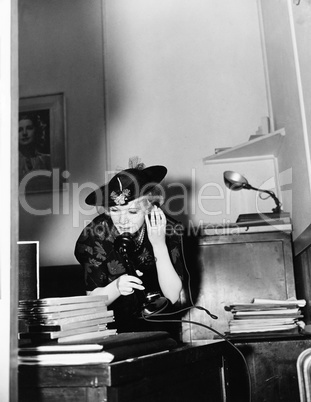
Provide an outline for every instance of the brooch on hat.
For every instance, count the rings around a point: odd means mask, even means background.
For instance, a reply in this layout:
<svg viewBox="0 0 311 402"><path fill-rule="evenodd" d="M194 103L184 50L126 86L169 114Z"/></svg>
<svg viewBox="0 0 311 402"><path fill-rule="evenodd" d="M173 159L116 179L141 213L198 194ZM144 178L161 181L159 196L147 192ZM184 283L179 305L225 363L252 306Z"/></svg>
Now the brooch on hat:
<svg viewBox="0 0 311 402"><path fill-rule="evenodd" d="M110 196L113 201L114 201L116 205L123 205L127 202L128 198L130 195L130 190L126 190L128 189L124 190L119 194L118 194L114 191L112 192Z"/></svg>
<svg viewBox="0 0 311 402"><path fill-rule="evenodd" d="M123 205L127 203L129 196L130 198L130 190L128 189L122 189L122 184L119 178L117 178L120 188L120 192L118 193L114 191L111 192L110 197L114 202L117 205Z"/></svg>

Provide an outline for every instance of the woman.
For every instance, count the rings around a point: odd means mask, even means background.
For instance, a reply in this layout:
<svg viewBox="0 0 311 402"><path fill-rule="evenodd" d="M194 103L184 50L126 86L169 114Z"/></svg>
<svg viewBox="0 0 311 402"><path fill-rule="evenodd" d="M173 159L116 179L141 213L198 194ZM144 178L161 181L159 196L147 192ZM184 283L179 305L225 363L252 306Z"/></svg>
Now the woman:
<svg viewBox="0 0 311 402"><path fill-rule="evenodd" d="M86 204L105 207L105 212L97 217L83 230L76 244L75 256L85 269L87 295L107 295L110 308L114 311L116 326L119 332L130 331L146 330L146 322L139 318L141 309L141 295L158 294L167 298L170 305L176 304L182 288L183 259L181 253L181 225L177 225L167 218L159 206L163 203L163 198L159 190L159 184L168 172L164 166L153 166L140 169L135 168L123 170L114 176L109 183L101 187L86 198ZM137 275L129 274L129 268L127 258L116 245L116 239L125 234L130 234L133 240L133 250L130 256L130 263L135 270ZM149 328L156 328L153 324Z"/></svg>
<svg viewBox="0 0 311 402"><path fill-rule="evenodd" d="M27 173L37 170L51 170L51 164L50 155L39 152L38 147L38 134L34 116L30 114L21 114L19 117L19 177L20 181Z"/></svg>

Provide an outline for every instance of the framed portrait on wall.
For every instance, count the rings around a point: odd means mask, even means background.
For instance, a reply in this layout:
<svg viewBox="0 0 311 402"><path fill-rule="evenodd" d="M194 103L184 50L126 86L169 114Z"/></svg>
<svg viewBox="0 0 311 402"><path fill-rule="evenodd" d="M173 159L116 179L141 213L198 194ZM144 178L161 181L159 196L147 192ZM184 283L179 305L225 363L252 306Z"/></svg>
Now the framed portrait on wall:
<svg viewBox="0 0 311 402"><path fill-rule="evenodd" d="M20 98L19 102L18 137L18 145L19 193L39 193L60 190L65 179L63 174L66 169L65 107L64 100L64 94L55 94Z"/></svg>

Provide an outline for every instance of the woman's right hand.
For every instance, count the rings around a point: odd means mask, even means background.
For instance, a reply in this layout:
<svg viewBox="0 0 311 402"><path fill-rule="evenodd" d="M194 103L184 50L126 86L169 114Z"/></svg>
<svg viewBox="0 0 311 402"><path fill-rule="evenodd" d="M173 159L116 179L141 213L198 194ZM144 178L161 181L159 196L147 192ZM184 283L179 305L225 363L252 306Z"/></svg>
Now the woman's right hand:
<svg viewBox="0 0 311 402"><path fill-rule="evenodd" d="M143 285L142 286L142 281L137 277L126 274L125 274L116 279L116 285L121 295L125 296L129 295L133 293L135 289L141 290L145 289Z"/></svg>

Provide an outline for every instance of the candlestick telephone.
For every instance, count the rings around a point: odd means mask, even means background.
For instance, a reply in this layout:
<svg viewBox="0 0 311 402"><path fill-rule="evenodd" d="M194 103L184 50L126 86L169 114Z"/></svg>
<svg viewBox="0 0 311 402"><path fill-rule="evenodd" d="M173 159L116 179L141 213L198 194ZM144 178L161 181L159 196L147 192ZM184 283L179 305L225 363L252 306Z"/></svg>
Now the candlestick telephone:
<svg viewBox="0 0 311 402"><path fill-rule="evenodd" d="M143 290L137 290L136 288L135 293L138 299L140 312L143 315L149 315L161 312L169 305L169 300L157 293L147 293ZM126 271L126 273L133 276L138 277L136 271L132 262L132 256L135 250L136 245L132 235L126 232L120 235L115 239L114 246L115 250L122 255Z"/></svg>

